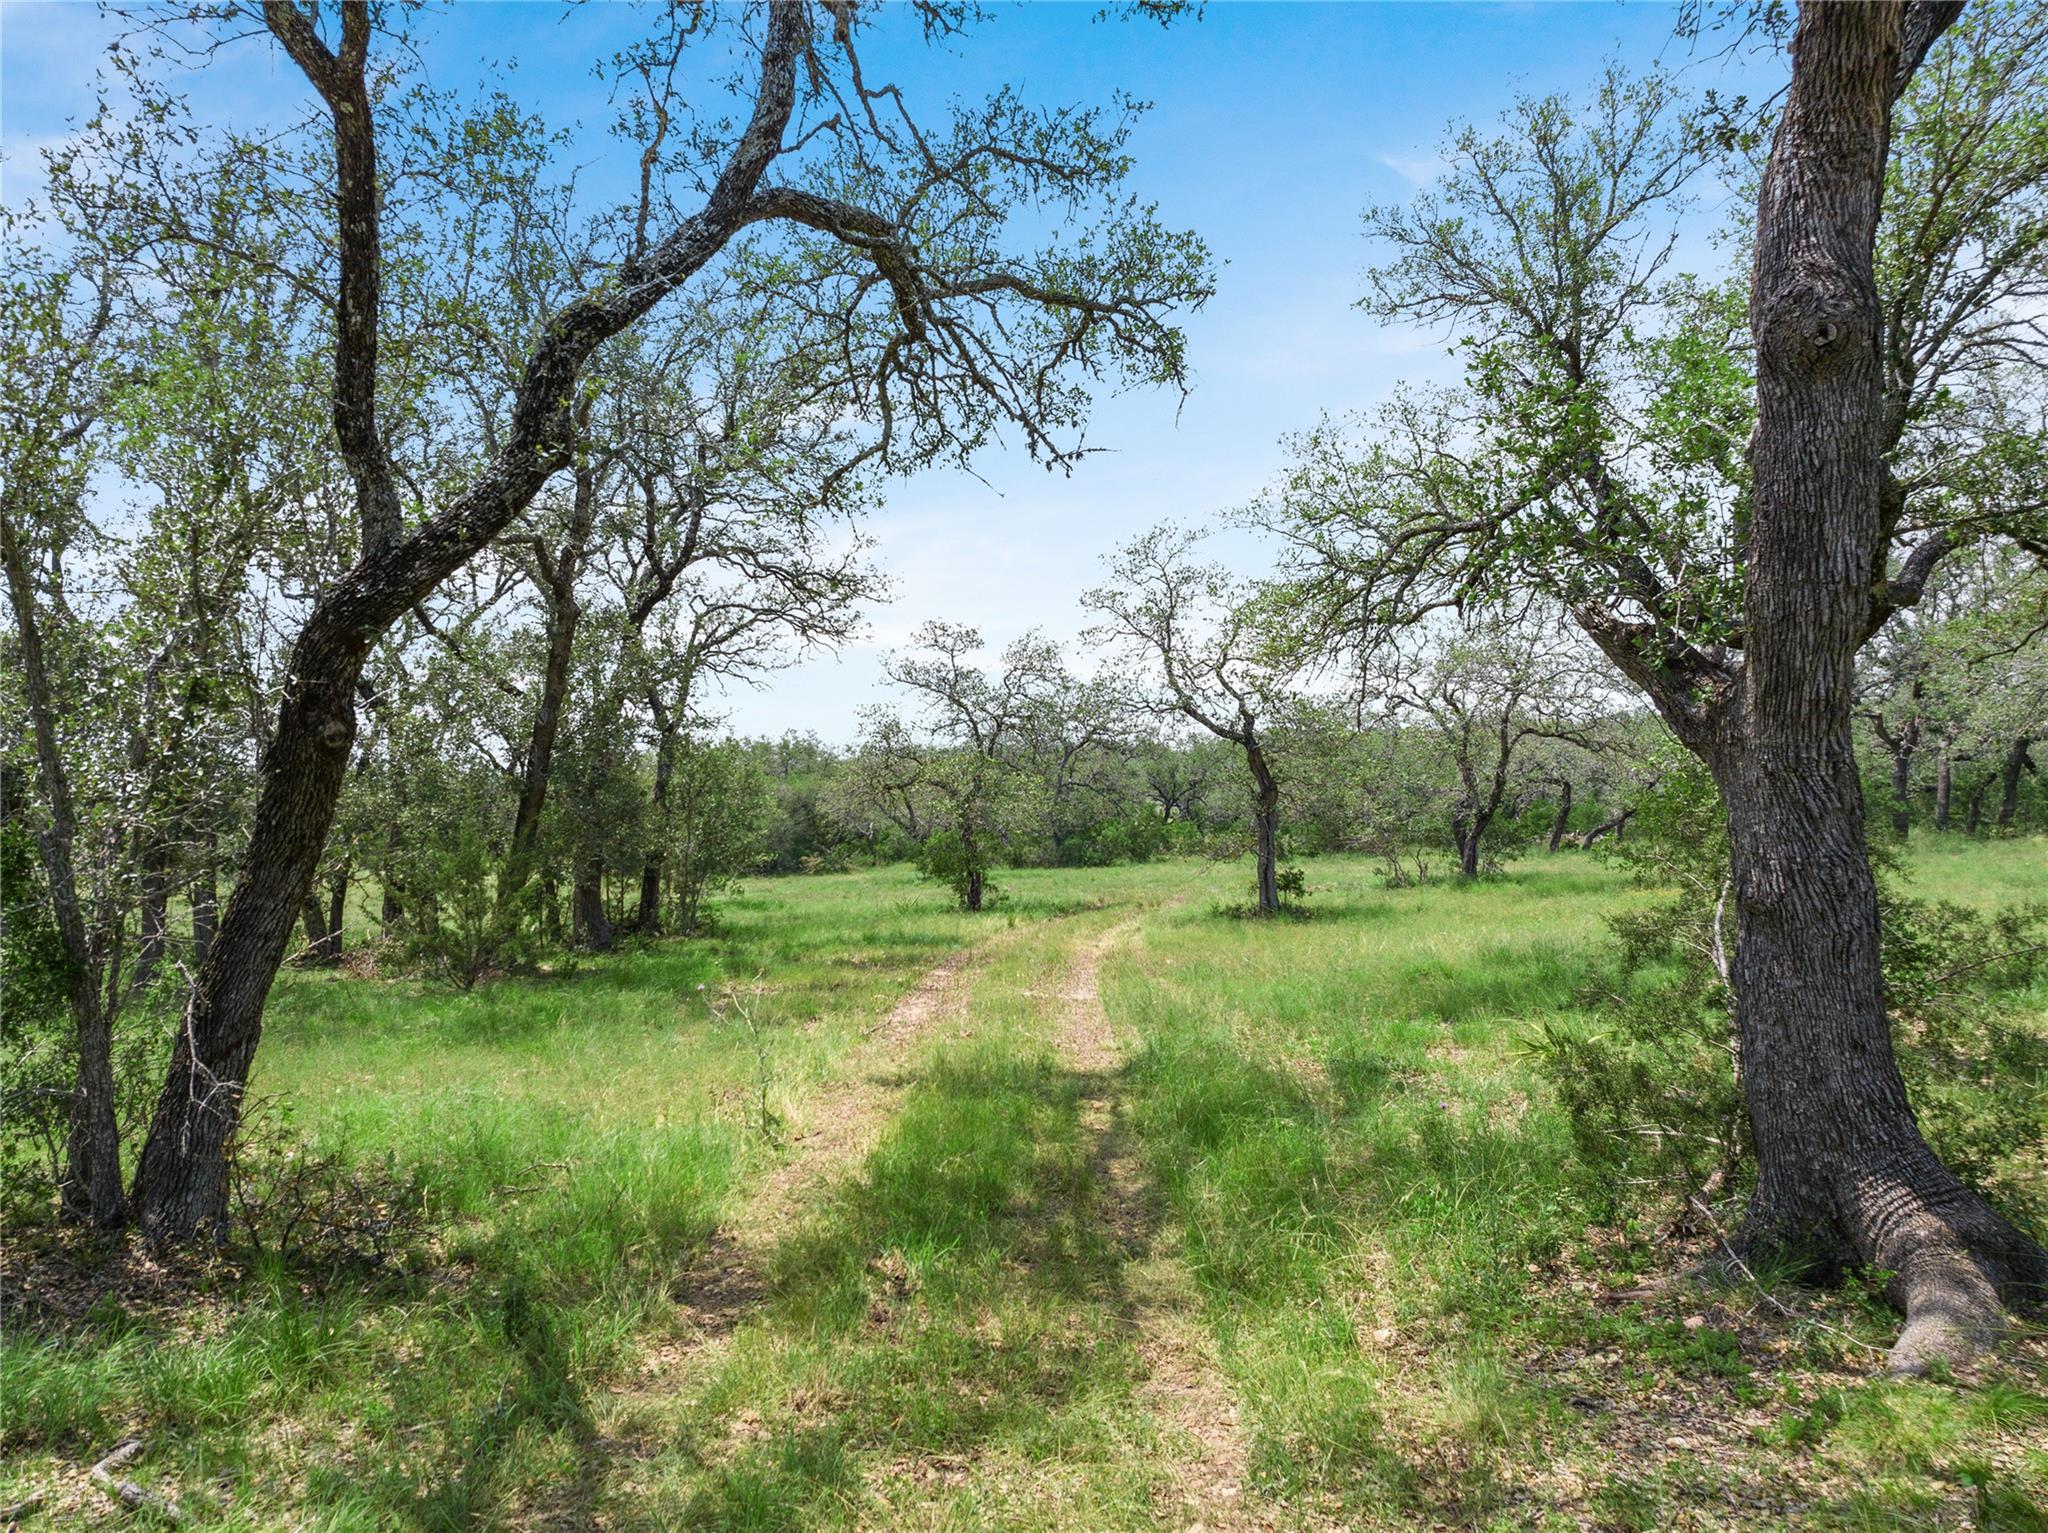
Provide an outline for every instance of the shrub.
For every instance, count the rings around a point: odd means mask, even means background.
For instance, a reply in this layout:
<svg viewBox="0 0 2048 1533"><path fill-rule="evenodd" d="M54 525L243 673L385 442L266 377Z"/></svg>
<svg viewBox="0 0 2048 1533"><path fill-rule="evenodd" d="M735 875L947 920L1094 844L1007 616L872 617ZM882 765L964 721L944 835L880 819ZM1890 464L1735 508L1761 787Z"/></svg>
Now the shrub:
<svg viewBox="0 0 2048 1533"><path fill-rule="evenodd" d="M1592 1029L1547 1023L1533 1049L1568 1116L1578 1150L1617 1212L1634 1188L1713 1196L1736 1193L1754 1172L1737 1070L1732 997L1722 971L1736 939L1725 898L1727 854L1718 798L1704 772L1678 771L1648 798L1639 819L1645 834L1607 854L1631 866L1644 882L1679 884L1679 894L1646 910L1612 919L1615 954L1588 997ZM2042 972L2048 943L2048 906L2025 906L1989 916L1963 906L1907 898L1881 856L1878 871L1884 975L1898 1061L1924 1132L1944 1162L2025 1219L2044 1213L2020 1166L2048 1140L2048 1041L2015 1023L2012 999Z"/></svg>

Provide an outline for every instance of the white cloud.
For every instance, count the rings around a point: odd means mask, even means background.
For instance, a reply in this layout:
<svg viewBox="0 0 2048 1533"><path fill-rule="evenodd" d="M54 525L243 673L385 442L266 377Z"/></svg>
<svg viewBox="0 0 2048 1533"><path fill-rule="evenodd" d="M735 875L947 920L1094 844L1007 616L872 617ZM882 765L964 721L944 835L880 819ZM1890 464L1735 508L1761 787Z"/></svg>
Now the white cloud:
<svg viewBox="0 0 2048 1533"><path fill-rule="evenodd" d="M1414 187L1421 187L1438 180L1449 167L1449 162L1439 154L1388 153L1378 156L1378 162Z"/></svg>

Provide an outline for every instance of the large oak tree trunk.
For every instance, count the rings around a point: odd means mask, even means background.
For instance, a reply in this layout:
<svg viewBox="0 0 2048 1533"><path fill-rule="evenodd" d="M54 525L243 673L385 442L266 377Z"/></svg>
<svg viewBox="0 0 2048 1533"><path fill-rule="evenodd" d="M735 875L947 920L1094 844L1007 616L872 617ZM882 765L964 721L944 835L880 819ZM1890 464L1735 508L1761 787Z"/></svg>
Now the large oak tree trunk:
<svg viewBox="0 0 2048 1533"><path fill-rule="evenodd" d="M1953 784L1953 756L1948 750L1944 748L1939 759L1935 793L1933 825L1937 831L1944 832L1950 830Z"/></svg>
<svg viewBox="0 0 2048 1533"><path fill-rule="evenodd" d="M276 730L263 764L263 785L240 875L194 982L137 1172L133 1191L144 1228L155 1240L177 1240L224 1233L227 1195L225 1149L238 1119L242 1091L260 1034L263 1005L302 909L326 841L355 732L354 693L369 637L340 628L334 618L335 597L317 607L296 648Z"/></svg>
<svg viewBox="0 0 2048 1533"><path fill-rule="evenodd" d="M1853 1263L1886 1270L1909 1320L1892 1357L1906 1371L1975 1345L2001 1322L2001 1298L2018 1299L2048 1278L2048 1258L1941 1165L1921 1137L1894 1060L1879 960L1879 921L1850 726L1854 660L1871 624L1873 570L1883 571L1880 320L1871 264L1894 94L1952 12L1890 4L1804 6L1794 39L1794 74L1761 189L1751 303L1758 371L1740 728L1706 751L1728 806L1738 938L1732 974L1743 1073L1759 1176L1741 1238L1748 1249L1785 1255L1828 1271Z"/></svg>
<svg viewBox="0 0 2048 1533"><path fill-rule="evenodd" d="M179 1241L224 1230L227 1201L226 1146L235 1128L268 994L330 828L355 733L355 691L369 648L389 627L504 529L571 457L570 399L590 355L699 272L760 211L753 194L778 151L794 108L798 59L808 36L808 13L799 5L776 5L767 16L754 109L701 209L550 319L521 374L504 442L463 494L408 533L402 523L397 483L376 428L377 335L381 270L375 126L367 81L371 17L365 5L342 8L339 47L331 48L303 10L276 0L264 9L265 23L323 98L333 121L339 266L334 394L334 434L356 484L363 553L312 611L293 649L238 882L193 987L136 1175L135 1197L144 1227L156 1241Z"/></svg>

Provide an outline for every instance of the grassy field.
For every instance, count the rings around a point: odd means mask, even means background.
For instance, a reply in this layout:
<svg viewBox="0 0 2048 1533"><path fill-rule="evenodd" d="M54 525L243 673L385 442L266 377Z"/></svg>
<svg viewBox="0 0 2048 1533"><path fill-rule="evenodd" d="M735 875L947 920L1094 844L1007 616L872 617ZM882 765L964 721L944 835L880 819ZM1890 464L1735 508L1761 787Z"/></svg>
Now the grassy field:
<svg viewBox="0 0 2048 1533"><path fill-rule="evenodd" d="M1525 1049L1537 1024L1570 1015L1611 913L1644 896L1592 860L1535 857L1483 885L1385 891L1366 862L1312 864L1312 919L1265 925L1227 917L1245 874L1193 863L1005 875L1002 907L972 919L902 869L754 883L725 905L718 933L459 994L404 981L290 974L272 1006L256 1089L295 1134L297 1166L353 1166L361 1201L419 1212L369 1267L244 1251L210 1270L164 1272L133 1252L108 1266L9 1259L31 1288L4 1341L2 1505L39 1494L47 1525L137 1519L90 1486L82 1470L125 1435L145 1440L128 1474L210 1528L392 1528L2048 1528L2048 1348L2032 1336L1968 1379L1894 1384L1877 1376L1895 1319L1868 1296L1657 1284L1705 1252L1710 1233L1587 1221L1596 1196ZM1915 891L1992 906L2048 891L2048 842L1915 848Z"/></svg>

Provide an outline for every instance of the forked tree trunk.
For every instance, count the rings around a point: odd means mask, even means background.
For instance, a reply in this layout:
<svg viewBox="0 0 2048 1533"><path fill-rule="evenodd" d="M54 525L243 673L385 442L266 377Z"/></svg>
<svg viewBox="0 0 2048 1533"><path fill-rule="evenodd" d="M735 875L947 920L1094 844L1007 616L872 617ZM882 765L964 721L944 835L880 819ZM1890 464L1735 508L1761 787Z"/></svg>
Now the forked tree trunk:
<svg viewBox="0 0 2048 1533"><path fill-rule="evenodd" d="M1758 418L1750 452L1754 489L1745 592L1746 639L1739 727L1705 751L1727 802L1738 935L1733 973L1742 1074L1758 1162L1758 1181L1740 1239L1747 1249L1798 1259L1825 1273L1856 1264L1893 1273L1891 1294L1909 1316L1892 1364L1909 1371L1980 1345L2002 1322L2001 1301L2031 1296L2048 1276L2048 1257L1943 1167L1921 1137L1894 1059L1879 960L1879 922L1850 724L1855 657L1870 627L1873 569L1882 572L1880 318L1871 265L1893 98L1954 8L1809 4L1798 15L1793 76L1760 194L1751 303L1758 367Z"/></svg>

